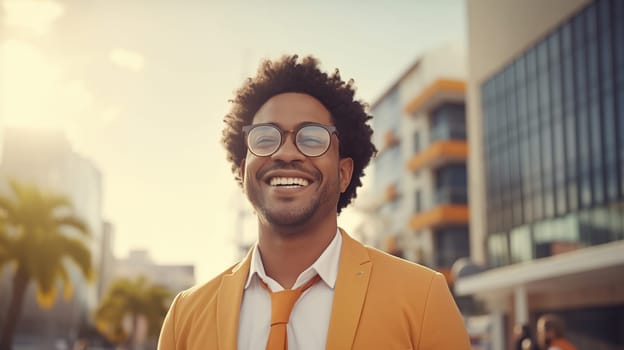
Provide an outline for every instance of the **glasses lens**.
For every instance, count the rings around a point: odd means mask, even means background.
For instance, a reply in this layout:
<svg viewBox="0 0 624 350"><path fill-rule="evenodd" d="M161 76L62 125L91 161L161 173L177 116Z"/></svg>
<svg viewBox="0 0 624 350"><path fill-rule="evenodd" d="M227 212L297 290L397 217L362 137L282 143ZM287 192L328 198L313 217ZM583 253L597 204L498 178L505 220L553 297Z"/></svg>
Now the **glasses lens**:
<svg viewBox="0 0 624 350"><path fill-rule="evenodd" d="M308 125L299 130L296 135L296 144L298 148L304 155L312 157L321 155L328 150L331 140L331 135L325 128L314 125Z"/></svg>
<svg viewBox="0 0 624 350"><path fill-rule="evenodd" d="M258 156L268 156L277 150L281 143L281 134L279 130L272 126L263 125L252 128L248 134L247 143L251 152Z"/></svg>

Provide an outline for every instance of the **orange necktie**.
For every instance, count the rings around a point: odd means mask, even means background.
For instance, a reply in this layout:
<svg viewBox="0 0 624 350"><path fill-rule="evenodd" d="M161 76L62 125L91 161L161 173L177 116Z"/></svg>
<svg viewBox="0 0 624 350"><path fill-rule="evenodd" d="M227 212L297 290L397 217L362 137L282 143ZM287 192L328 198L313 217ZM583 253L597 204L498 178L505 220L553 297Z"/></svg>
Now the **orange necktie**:
<svg viewBox="0 0 624 350"><path fill-rule="evenodd" d="M271 324L270 331L267 343L266 350L287 350L287 326L293 306L302 294L306 290L320 280L320 276L316 275L301 287L293 290L284 290L276 292L272 292L265 282L260 279L261 285L270 293L271 299Z"/></svg>

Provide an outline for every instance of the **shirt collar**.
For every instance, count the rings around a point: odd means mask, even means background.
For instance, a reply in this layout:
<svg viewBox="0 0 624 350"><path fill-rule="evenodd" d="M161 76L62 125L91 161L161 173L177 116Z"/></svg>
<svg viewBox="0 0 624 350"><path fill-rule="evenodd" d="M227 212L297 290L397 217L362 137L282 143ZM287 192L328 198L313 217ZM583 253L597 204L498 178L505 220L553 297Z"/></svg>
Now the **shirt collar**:
<svg viewBox="0 0 624 350"><path fill-rule="evenodd" d="M333 239L316 261L299 275L293 287L296 288L302 285L315 275L318 274L326 285L333 289L335 286L338 272L338 268L342 243L342 238L338 229ZM247 289L250 285L252 280L256 275L261 279L274 291L284 290L284 288L266 274L258 248L257 242L253 248L251 258L250 271L244 288Z"/></svg>

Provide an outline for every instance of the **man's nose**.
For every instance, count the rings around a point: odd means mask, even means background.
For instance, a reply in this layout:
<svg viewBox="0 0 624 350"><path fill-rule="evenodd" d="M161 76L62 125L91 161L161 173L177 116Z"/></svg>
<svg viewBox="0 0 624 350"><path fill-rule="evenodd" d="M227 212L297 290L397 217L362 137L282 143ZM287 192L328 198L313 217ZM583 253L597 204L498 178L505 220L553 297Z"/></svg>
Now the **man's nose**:
<svg viewBox="0 0 624 350"><path fill-rule="evenodd" d="M271 157L276 160L281 160L285 162L289 162L297 160L304 160L305 156L299 151L295 144L295 137L292 132L285 135L285 139L280 147Z"/></svg>

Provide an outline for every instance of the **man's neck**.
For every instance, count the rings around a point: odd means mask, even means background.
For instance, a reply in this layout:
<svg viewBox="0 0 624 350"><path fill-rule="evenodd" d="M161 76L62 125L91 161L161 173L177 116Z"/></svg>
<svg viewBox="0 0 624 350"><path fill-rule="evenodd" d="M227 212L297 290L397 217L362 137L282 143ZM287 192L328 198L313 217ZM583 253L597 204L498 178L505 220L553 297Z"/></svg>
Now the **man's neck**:
<svg viewBox="0 0 624 350"><path fill-rule="evenodd" d="M315 225L309 228L303 228L296 232L287 232L271 226L264 226L260 223L259 232L259 249L266 274L277 282L286 289L291 289L299 275L316 261L331 242L335 236L337 229L337 223L335 219L333 220L325 220L324 224Z"/></svg>

